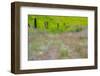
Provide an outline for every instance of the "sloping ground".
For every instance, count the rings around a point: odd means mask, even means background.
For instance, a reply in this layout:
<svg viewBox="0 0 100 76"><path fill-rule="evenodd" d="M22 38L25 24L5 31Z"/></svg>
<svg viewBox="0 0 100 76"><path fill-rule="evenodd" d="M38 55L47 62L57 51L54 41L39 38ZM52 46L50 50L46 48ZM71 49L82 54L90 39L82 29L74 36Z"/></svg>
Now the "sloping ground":
<svg viewBox="0 0 100 76"><path fill-rule="evenodd" d="M87 29L80 32L68 32L57 34L50 34L42 32L43 33L37 32L29 32L28 37L29 37L28 40L29 38L28 43L29 43L28 46L28 60L44 60L59 59L70 59L83 58L87 58L87 47L88 49L87 44L87 30Z"/></svg>

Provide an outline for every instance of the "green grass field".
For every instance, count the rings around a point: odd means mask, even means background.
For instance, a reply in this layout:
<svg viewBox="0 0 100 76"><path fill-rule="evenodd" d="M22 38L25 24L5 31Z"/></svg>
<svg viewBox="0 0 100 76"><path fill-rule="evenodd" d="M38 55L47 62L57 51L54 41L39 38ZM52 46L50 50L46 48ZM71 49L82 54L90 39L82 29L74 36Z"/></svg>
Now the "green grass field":
<svg viewBox="0 0 100 76"><path fill-rule="evenodd" d="M31 30L31 28L29 30L30 32L35 30L33 29L35 26L36 26L38 30L42 32L43 31L44 33L44 29L46 32L51 32L49 33L53 32L51 33L64 32L68 32L81 31L83 27L88 25L87 20L88 18L87 17L83 17L69 16L49 16L35 15L36 16L32 15L29 15L28 18L28 23L30 27L33 27Z"/></svg>
<svg viewBox="0 0 100 76"><path fill-rule="evenodd" d="M55 16L39 15L28 15L28 60L44 60L61 59L66 59L83 58L87 58L87 31L88 23L88 19L87 17L71 16Z"/></svg>

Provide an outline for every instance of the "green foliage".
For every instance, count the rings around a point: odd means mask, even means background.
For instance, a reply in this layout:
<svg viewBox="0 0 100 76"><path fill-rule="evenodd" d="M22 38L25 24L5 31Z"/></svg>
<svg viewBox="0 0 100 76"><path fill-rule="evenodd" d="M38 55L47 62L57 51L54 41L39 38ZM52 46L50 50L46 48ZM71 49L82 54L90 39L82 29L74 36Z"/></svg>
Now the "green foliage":
<svg viewBox="0 0 100 76"><path fill-rule="evenodd" d="M51 32L49 33L53 32L51 33L64 32L76 32L81 31L84 27L88 25L88 18L86 17L70 16L51 16L37 15L28 15L28 24L30 25L29 29L29 33L30 32L34 30L35 22L34 24L34 19L36 19L37 29L42 32L43 31L45 30L47 32Z"/></svg>

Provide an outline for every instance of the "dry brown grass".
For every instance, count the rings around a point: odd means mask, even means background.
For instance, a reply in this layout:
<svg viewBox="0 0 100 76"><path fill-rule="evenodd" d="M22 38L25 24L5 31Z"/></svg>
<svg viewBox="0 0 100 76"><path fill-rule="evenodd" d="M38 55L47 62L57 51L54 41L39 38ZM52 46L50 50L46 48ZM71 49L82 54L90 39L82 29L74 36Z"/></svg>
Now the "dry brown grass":
<svg viewBox="0 0 100 76"><path fill-rule="evenodd" d="M36 33L29 33L29 37L28 44L29 42L28 49L28 57L29 55L28 59L31 60L43 60L58 59L70 59L83 58L87 58L87 35L85 30L85 32L83 31L79 32L68 32L59 34L55 34L39 33L40 32Z"/></svg>

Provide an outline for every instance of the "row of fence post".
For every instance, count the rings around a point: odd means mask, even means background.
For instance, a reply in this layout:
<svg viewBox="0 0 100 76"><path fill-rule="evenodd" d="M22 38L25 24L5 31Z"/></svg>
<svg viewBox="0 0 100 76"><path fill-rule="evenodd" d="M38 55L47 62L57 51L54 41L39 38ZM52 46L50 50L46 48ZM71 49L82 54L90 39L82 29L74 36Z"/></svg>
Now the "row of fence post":
<svg viewBox="0 0 100 76"><path fill-rule="evenodd" d="M36 30L37 26L37 19L35 17L33 21L34 21L34 27ZM44 23L45 28L48 29L48 22L46 20ZM57 28L59 28L59 23L57 23ZM28 24L29 29L30 28L30 24ZM65 22L64 25L66 25Z"/></svg>

